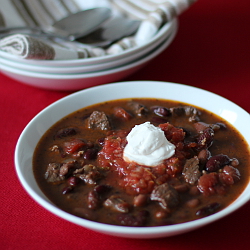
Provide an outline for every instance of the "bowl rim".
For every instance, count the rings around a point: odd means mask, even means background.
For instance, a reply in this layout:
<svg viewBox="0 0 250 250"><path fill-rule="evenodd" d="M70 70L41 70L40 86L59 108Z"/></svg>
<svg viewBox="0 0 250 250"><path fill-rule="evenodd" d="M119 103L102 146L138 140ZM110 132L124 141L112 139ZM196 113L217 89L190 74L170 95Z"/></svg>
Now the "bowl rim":
<svg viewBox="0 0 250 250"><path fill-rule="evenodd" d="M26 139L25 137L32 126L34 127L37 119L42 116L45 116L58 109L62 103L69 103L74 99L80 98L83 94L85 97L89 96L88 102L87 106L107 100L111 100L120 99L120 97L125 98L155 97L162 96L162 88L165 91L171 90L175 95L183 91L186 93L189 91L195 91L199 94L205 94L214 100L219 100L225 104L230 108L234 108L240 116L244 116L250 123L250 117L249 113L236 104L221 96L203 89L182 84L170 82L152 81L127 81L121 82L106 84L85 89L74 93L60 99L50 105L37 114L26 126L18 139L15 150L14 159L16 172L23 187L33 199L43 207L52 213L68 221L92 230L116 236L134 238L154 238L170 236L193 230L211 223L230 214L242 206L250 200L250 182L243 192L238 198L227 207L220 211L212 215L192 221L179 224L154 227L134 227L119 226L104 224L83 219L67 213L61 210L35 192L29 184L20 168L20 158L23 151L22 145ZM107 98L103 93L107 93L111 91L129 89L136 86L137 90L135 95L121 93L117 96ZM193 97L187 97L192 99L194 102L183 102L203 108L208 104L205 102L201 105L197 105L200 99L199 98L196 102ZM153 84L153 89L158 88L157 93L153 95L149 92L145 95L145 90L148 91L151 89ZM97 102L91 100L91 96L93 93L102 99ZM67 110L68 113L64 113L61 118L80 108L74 109L72 106L73 111ZM243 135L249 146L250 142L250 134L247 138ZM181 101L178 96L171 99ZM139 89L143 88L144 92L140 94ZM229 122L234 125L233 120L229 120ZM225 115L222 109L222 115ZM240 132L242 130L237 128Z"/></svg>
<svg viewBox="0 0 250 250"><path fill-rule="evenodd" d="M29 64L21 62L14 60L7 59L3 57L0 57L0 63L1 63L9 67L14 68L21 70L37 73L56 74L77 74L90 73L98 71L103 71L130 63L132 63L141 58L147 55L153 51L169 39L171 40L173 36L177 32L178 28L177 21L167 31L164 36L159 39L153 44L144 49L137 52L128 54L128 56L119 58L115 60L111 60L106 62L87 65L82 65L72 66L68 63L65 67L59 66L45 65ZM21 59L26 61L29 59ZM83 60L82 58L77 60ZM51 62L47 60L47 62Z"/></svg>
<svg viewBox="0 0 250 250"><path fill-rule="evenodd" d="M64 74L58 73L60 74L52 73L43 73L24 70L9 66L2 63L1 68L1 70L6 71L11 73L28 77L31 77L45 79L55 79L59 80L72 79L92 78L116 73L136 67L149 61L158 55L164 50L168 47L175 37L177 30L170 34L170 36L159 45L151 51L145 55L131 62L127 62L126 64L116 67L109 69L99 71L95 72L77 73L68 73Z"/></svg>
<svg viewBox="0 0 250 250"><path fill-rule="evenodd" d="M146 43L140 46L132 48L121 53L114 55L107 55L100 57L85 58L81 59L63 60L35 60L31 59L27 60L28 59L19 58L6 52L0 50L0 56L7 59L13 60L17 62L42 66L42 65L47 66L51 66L64 67L62 66L68 67L69 63L75 66L76 65L82 65L80 66L86 65L97 64L95 63L101 64L106 62L110 60L116 60L123 57L136 53L141 50L143 50L148 46L149 46L153 44L159 39L163 36L164 37L172 27L178 25L178 18L174 18L174 19L167 23L163 25L163 26L152 39Z"/></svg>

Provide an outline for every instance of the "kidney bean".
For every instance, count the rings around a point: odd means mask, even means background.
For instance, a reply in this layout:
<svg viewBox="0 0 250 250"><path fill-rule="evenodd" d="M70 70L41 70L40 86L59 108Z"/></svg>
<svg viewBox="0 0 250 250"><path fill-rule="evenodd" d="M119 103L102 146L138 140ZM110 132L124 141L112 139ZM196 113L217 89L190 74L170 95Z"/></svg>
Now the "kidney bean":
<svg viewBox="0 0 250 250"><path fill-rule="evenodd" d="M202 149L198 154L198 156L197 156L199 160L200 170L204 169L204 167L207 161L211 156L211 154L209 150L207 149Z"/></svg>
<svg viewBox="0 0 250 250"><path fill-rule="evenodd" d="M218 155L212 156L207 162L205 167L206 171L211 172L215 172L217 171L224 166L230 163L230 159L227 155L219 154Z"/></svg>
<svg viewBox="0 0 250 250"><path fill-rule="evenodd" d="M155 216L156 219L161 219L161 220L167 217L168 217L169 213L169 212L161 210L160 211L156 211Z"/></svg>
<svg viewBox="0 0 250 250"><path fill-rule="evenodd" d="M226 130L227 128L226 124L218 122L218 123L215 124L219 126L221 130Z"/></svg>
<svg viewBox="0 0 250 250"><path fill-rule="evenodd" d="M212 214L216 212L220 206L220 204L216 202L212 203L200 209L196 212L196 215L199 216L204 217Z"/></svg>
<svg viewBox="0 0 250 250"><path fill-rule="evenodd" d="M214 134L214 130L209 127L205 129L204 130L204 131L199 135L197 143L198 143L198 148L201 149L208 148L212 145Z"/></svg>
<svg viewBox="0 0 250 250"><path fill-rule="evenodd" d="M98 194L94 191L93 190L89 192L88 195L87 202L88 200L88 208L92 209L96 209L99 205L100 202Z"/></svg>
<svg viewBox="0 0 250 250"><path fill-rule="evenodd" d="M105 142L105 138L100 138L99 140L98 138L98 143L100 146L104 146Z"/></svg>
<svg viewBox="0 0 250 250"><path fill-rule="evenodd" d="M113 195L107 199L104 203L104 206L107 207L108 207L114 211L124 213L128 213L129 209L129 203L128 203L119 197L120 196Z"/></svg>
<svg viewBox="0 0 250 250"><path fill-rule="evenodd" d="M100 195L106 193L112 189L112 187L108 185L97 185L94 189L94 191L98 193Z"/></svg>
<svg viewBox="0 0 250 250"><path fill-rule="evenodd" d="M143 211L139 211L136 215L128 214L119 214L117 217L117 219L121 225L128 226L135 226L133 227L140 226L144 226L146 223L148 215L149 217L149 212L145 210L141 210Z"/></svg>
<svg viewBox="0 0 250 250"><path fill-rule="evenodd" d="M79 183L80 179L74 176L70 177L68 180L68 184L71 186L75 186Z"/></svg>
<svg viewBox="0 0 250 250"><path fill-rule="evenodd" d="M221 182L226 185L232 185L236 182L240 180L240 173L238 169L230 165L225 165L227 166L224 166L221 173L219 173L219 177Z"/></svg>
<svg viewBox="0 0 250 250"><path fill-rule="evenodd" d="M96 159L98 151L98 149L96 148L91 148L87 149L84 153L84 159L88 160L92 160Z"/></svg>
<svg viewBox="0 0 250 250"><path fill-rule="evenodd" d="M133 116L124 109L120 107L115 107L114 110L114 115L118 118L120 118L126 121L130 120L132 117Z"/></svg>
<svg viewBox="0 0 250 250"><path fill-rule="evenodd" d="M66 186L64 189L63 187L62 194L66 194L70 193L73 189L73 187L71 186Z"/></svg>
<svg viewBox="0 0 250 250"><path fill-rule="evenodd" d="M139 194L139 195L134 197L134 206L139 207L146 205L148 201L148 196L144 194Z"/></svg>
<svg viewBox="0 0 250 250"><path fill-rule="evenodd" d="M208 128L209 126L209 124L202 122L197 122L193 124L197 132L201 132Z"/></svg>
<svg viewBox="0 0 250 250"><path fill-rule="evenodd" d="M203 161L205 162L206 161L211 157L211 154L209 150L205 149L204 149L200 151L197 156L200 162Z"/></svg>
<svg viewBox="0 0 250 250"><path fill-rule="evenodd" d="M199 199L195 198L193 199L192 199L186 202L186 205L191 208L193 208L197 207L200 203Z"/></svg>
<svg viewBox="0 0 250 250"><path fill-rule="evenodd" d="M77 132L75 128L72 127L61 129L56 133L55 138L60 138L60 139L65 137L75 135Z"/></svg>
<svg viewBox="0 0 250 250"><path fill-rule="evenodd" d="M171 115L171 113L170 109L166 108L167 107L158 106L155 106L151 107L151 108L156 115L163 117L167 117Z"/></svg>

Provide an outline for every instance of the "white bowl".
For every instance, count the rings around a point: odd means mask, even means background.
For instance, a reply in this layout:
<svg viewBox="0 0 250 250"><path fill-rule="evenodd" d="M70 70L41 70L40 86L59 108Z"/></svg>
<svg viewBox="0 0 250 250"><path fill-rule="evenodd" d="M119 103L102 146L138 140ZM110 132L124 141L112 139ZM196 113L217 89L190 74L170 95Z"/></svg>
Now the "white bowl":
<svg viewBox="0 0 250 250"><path fill-rule="evenodd" d="M112 55L108 55L101 57L97 57L81 59L69 60L34 60L28 59L30 60L23 59L2 51L0 51L0 57L20 63L24 64L41 66L50 67L67 67L84 66L97 64L101 64L109 62L118 60L122 58L125 58L144 51L152 49L155 45L161 43L165 39L166 39L171 29L176 26L178 22L176 18L170 22L166 23L157 33L153 38L143 45L126 50L120 54Z"/></svg>
<svg viewBox="0 0 250 250"><path fill-rule="evenodd" d="M174 30L170 37L155 49L143 57L134 62L129 63L115 68L97 72L78 74L54 74L38 73L30 71L22 70L6 65L3 62L1 65L1 72L6 75L16 80L29 85L37 87L46 89L66 91L69 90L77 90L101 84L108 83L120 80L125 77L133 73L143 67L147 63L167 48L174 38L176 34L176 30Z"/></svg>
<svg viewBox="0 0 250 250"><path fill-rule="evenodd" d="M23 60L19 61L16 57L9 59L0 56L0 64L11 67L21 70L29 71L37 73L70 74L89 73L99 71L107 70L112 68L116 68L123 65L133 62L144 56L148 54L160 45L162 42L167 41L168 38L171 39L173 32L177 33L177 21L172 23L168 30L164 34L164 36L162 36L154 43L142 50L135 51L135 53L130 53L125 56L116 58L115 60L111 60L106 62L101 62L97 64L83 65L72 66L72 60L68 60L68 64L64 67L60 66L50 66L51 61L47 61L49 65L40 65L40 62L36 60L36 61L32 60L33 64L25 63L30 60L21 59ZM78 60L83 60L82 58Z"/></svg>
<svg viewBox="0 0 250 250"><path fill-rule="evenodd" d="M155 227L142 227L136 228L103 224L80 218L62 211L46 198L38 186L33 175L32 166L32 160L34 149L41 137L47 130L51 126L63 117L81 108L97 103L115 99L139 97L150 97L176 100L198 106L209 110L225 119L241 132L241 133L250 145L250 135L248 127L244 124L250 124L250 118L249 114L237 105L226 99L210 92L200 89L180 84L149 81L138 81L134 82L125 82L109 84L95 87L80 91L70 95L56 102L45 109L36 116L27 126L22 133L17 143L15 154L15 159L16 171L20 181L29 195L43 207L54 214L66 220L86 228L103 233L116 236L134 238L150 238L165 237L179 234L193 230L211 223L228 215L250 200L250 182L243 192L234 202L224 209L210 216L193 221L181 224ZM203 100L213 100L213 102L208 102Z"/></svg>

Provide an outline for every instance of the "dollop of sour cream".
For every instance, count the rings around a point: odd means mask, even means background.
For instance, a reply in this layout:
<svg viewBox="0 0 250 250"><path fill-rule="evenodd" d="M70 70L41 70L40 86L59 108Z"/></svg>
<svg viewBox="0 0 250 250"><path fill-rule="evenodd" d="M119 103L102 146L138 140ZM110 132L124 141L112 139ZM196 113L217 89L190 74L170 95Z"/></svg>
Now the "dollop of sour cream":
<svg viewBox="0 0 250 250"><path fill-rule="evenodd" d="M135 162L141 165L149 166L153 167L163 162L163 160L167 159L174 155L175 151L175 146L166 139L164 132L160 128L155 126L149 122L144 123L139 125L135 125L135 126L127 136L127 144L124 150L123 155L123 159L127 162Z"/></svg>

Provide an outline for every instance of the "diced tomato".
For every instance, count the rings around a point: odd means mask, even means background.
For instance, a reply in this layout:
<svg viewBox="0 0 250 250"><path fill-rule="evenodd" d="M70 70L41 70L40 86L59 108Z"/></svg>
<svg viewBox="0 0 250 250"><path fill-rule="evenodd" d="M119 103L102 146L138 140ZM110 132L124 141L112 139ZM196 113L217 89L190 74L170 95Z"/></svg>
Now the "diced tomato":
<svg viewBox="0 0 250 250"><path fill-rule="evenodd" d="M184 133L183 129L174 127L172 124L168 123L163 123L165 124L160 124L159 126L164 132L167 139L173 143L177 143L184 140L185 135L185 131Z"/></svg>
<svg viewBox="0 0 250 250"><path fill-rule="evenodd" d="M69 154L71 154L77 151L82 147L86 145L86 144L83 140L75 138L76 139L73 139L69 141L64 142L64 151Z"/></svg>

